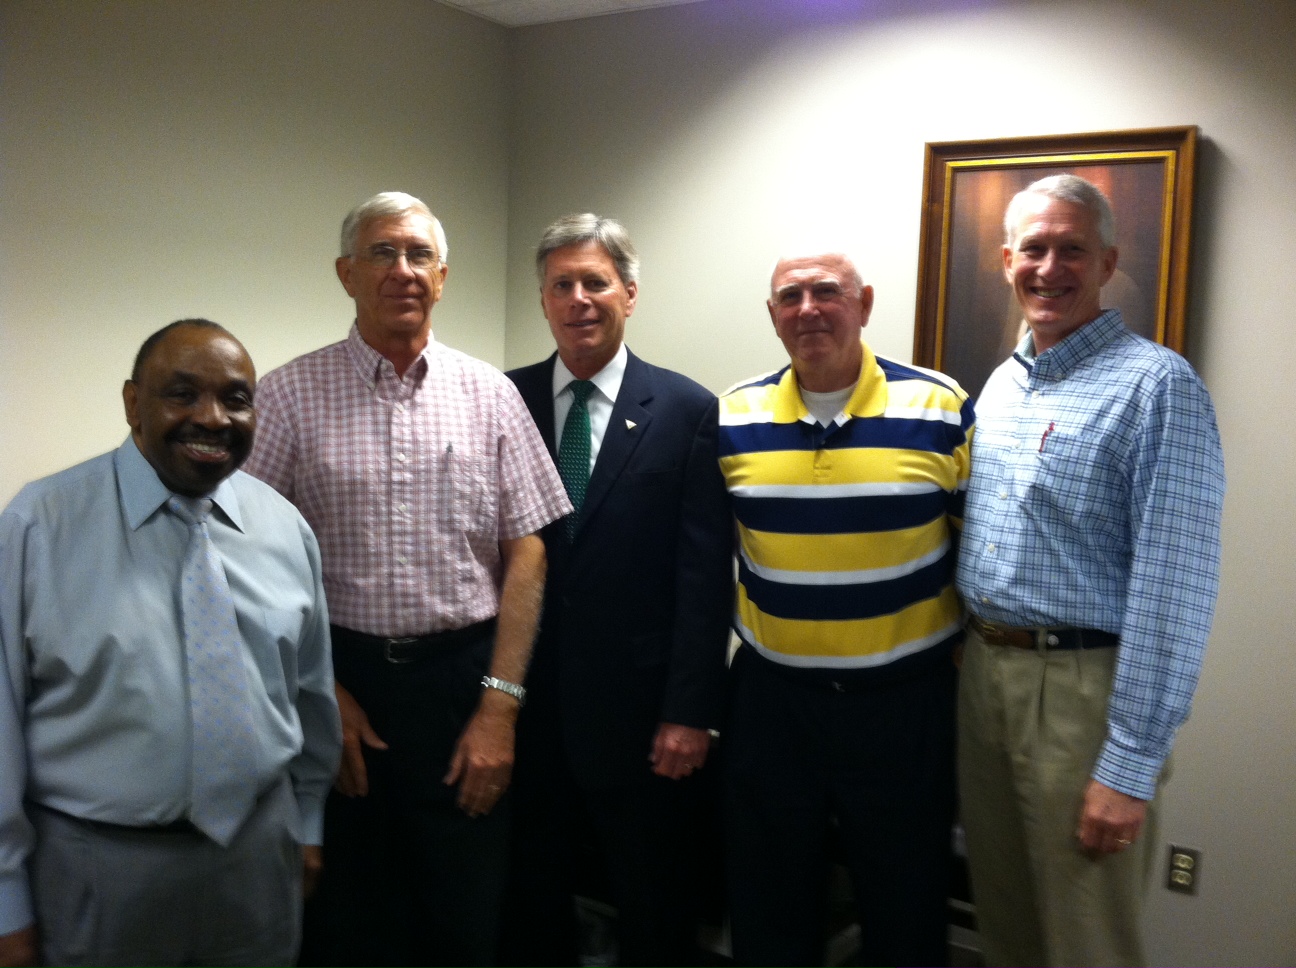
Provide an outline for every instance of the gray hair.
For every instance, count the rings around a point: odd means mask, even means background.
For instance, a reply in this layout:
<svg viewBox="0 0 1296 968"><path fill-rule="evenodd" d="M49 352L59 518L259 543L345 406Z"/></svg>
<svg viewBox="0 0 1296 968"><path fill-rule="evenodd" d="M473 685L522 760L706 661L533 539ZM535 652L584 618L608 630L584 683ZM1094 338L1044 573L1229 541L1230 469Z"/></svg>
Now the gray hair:
<svg viewBox="0 0 1296 968"><path fill-rule="evenodd" d="M438 260L443 264L448 262L448 246L444 230L440 222L432 213L426 204L416 197L403 192L389 192L380 192L353 208L343 221L341 232L341 256L346 257L354 256L356 240L363 225L377 219L401 216L412 213L424 216L429 220L437 250Z"/></svg>
<svg viewBox="0 0 1296 968"><path fill-rule="evenodd" d="M1116 239L1115 217L1108 199L1099 188L1087 180L1073 174L1059 174L1037 180L1015 195L1010 202L1004 216L1005 243L1009 248L1015 245L1022 212L1029 195L1041 196L1078 205L1090 213L1095 219L1102 247L1108 249L1115 245Z"/></svg>
<svg viewBox="0 0 1296 968"><path fill-rule="evenodd" d="M556 220L545 229L537 250L535 264L540 283L544 283L547 255L560 248L594 242L602 246L611 258L623 285L637 283L639 271L639 259L627 232L618 221L588 213L566 215Z"/></svg>

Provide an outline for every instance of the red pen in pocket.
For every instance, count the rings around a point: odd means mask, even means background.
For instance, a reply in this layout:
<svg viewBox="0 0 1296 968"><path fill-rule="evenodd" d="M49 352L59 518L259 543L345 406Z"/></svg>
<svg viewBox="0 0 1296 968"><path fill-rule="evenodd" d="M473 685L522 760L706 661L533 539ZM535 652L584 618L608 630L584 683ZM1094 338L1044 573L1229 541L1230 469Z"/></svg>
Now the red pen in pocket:
<svg viewBox="0 0 1296 968"><path fill-rule="evenodd" d="M1049 426L1044 432L1041 437L1039 448L1041 454L1044 450L1045 444L1049 436L1055 430L1055 422L1050 422Z"/></svg>

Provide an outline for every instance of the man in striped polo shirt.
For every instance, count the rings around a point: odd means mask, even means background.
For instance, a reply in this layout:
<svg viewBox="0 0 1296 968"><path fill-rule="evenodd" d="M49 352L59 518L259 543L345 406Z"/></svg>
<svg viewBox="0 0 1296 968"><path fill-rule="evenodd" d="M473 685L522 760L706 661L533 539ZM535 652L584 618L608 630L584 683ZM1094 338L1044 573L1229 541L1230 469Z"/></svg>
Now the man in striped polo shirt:
<svg viewBox="0 0 1296 968"><path fill-rule="evenodd" d="M962 617L953 582L974 417L966 394L946 376L879 357L860 338L873 304L873 293L847 255L834 253L781 259L774 268L768 310L791 365L738 386L720 399L719 459L733 502L740 547L735 627L743 643L734 659L731 710L725 733L729 870L734 957L738 964L823 964L824 884L830 843L852 873L864 964L940 964L946 960L946 904L954 798L954 651Z"/></svg>

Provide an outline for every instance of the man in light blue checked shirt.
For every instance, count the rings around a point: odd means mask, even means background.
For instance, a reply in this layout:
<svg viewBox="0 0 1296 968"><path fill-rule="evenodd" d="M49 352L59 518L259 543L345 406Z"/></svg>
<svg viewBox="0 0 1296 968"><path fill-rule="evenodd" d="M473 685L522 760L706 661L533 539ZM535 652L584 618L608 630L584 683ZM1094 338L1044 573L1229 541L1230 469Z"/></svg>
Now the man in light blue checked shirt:
<svg viewBox="0 0 1296 968"><path fill-rule="evenodd" d="M1118 309L1101 310L1100 289L1114 273L1118 257L1112 208L1098 188L1073 174L1037 180L1012 200L1005 217L1004 267L1030 329L1012 356L994 371L977 403L978 425L957 583L970 615L959 704L962 811L978 921L988 964L1142 964L1142 898L1157 851L1156 794L1168 775L1174 732L1187 717L1210 629L1218 586L1224 469L1213 406L1201 381L1182 357L1127 330Z"/></svg>

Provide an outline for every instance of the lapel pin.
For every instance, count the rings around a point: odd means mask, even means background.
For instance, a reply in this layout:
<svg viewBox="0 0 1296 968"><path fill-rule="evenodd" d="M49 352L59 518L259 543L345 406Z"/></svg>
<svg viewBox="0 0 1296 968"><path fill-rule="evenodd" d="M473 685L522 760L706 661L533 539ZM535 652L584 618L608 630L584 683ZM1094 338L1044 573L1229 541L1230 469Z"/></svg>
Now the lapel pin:
<svg viewBox="0 0 1296 968"><path fill-rule="evenodd" d="M632 420L626 419L625 422L627 431L632 430L636 427L636 423Z"/></svg>

